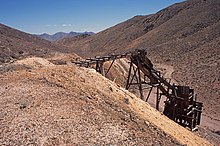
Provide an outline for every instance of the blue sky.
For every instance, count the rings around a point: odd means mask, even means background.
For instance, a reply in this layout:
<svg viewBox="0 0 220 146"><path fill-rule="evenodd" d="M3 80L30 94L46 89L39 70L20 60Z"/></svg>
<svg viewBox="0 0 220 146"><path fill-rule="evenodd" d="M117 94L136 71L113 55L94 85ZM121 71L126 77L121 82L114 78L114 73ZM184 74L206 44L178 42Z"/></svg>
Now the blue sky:
<svg viewBox="0 0 220 146"><path fill-rule="evenodd" d="M60 31L66 32L75 31L79 32L88 31L98 32L107 28L113 26L130 18L136 15L145 15L149 14L154 13L170 5L185 0L0 0L0 23L7 25L25 32L38 34L46 32L51 34Z"/></svg>

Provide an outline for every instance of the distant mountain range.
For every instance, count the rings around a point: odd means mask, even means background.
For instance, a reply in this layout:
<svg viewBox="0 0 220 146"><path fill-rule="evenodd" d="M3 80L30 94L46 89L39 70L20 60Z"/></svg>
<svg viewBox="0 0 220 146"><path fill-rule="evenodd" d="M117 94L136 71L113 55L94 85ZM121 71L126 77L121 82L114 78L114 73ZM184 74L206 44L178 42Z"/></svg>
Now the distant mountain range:
<svg viewBox="0 0 220 146"><path fill-rule="evenodd" d="M36 35L36 36L49 41L56 41L60 40L64 38L73 37L86 34L87 35L92 35L95 33L93 32L72 32L68 33L62 32L58 32L52 35L45 33L38 35Z"/></svg>

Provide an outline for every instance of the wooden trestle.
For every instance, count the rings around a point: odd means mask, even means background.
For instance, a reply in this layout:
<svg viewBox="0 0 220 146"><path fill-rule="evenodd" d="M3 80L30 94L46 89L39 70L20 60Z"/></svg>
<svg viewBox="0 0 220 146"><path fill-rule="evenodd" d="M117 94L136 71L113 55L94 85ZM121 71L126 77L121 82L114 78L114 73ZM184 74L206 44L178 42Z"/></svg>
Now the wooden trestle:
<svg viewBox="0 0 220 146"><path fill-rule="evenodd" d="M132 86L138 86L140 94L141 99L147 102L149 97L152 93L153 88L156 88L157 91L156 96L156 109L159 110L159 106L162 95L166 97L165 105L163 113L168 117L181 125L185 127L189 127L191 130L195 130L200 123L201 116L203 104L196 101L196 94L194 93L194 89L192 89L188 86L182 86L171 84L171 79L167 79L162 76L161 73L153 68L153 65L147 56L147 52L144 50L137 50L121 54L104 56L103 57L97 56L94 58L89 58L84 61L80 61L72 62L78 65L86 67L91 67L93 66L96 70L98 72L105 76L107 75L116 59L126 58L124 57L130 58L130 66L127 80L126 89L128 89ZM112 61L105 74L103 64L107 61ZM147 96L144 96L145 85L148 85L148 92Z"/></svg>

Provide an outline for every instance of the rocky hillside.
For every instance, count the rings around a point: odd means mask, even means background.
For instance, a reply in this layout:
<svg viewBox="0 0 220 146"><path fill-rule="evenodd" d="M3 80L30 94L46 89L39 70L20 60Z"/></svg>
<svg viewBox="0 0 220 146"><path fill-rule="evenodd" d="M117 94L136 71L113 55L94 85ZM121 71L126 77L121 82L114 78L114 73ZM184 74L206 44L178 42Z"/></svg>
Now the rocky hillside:
<svg viewBox="0 0 220 146"><path fill-rule="evenodd" d="M209 115L213 118L220 120L220 109L218 108L220 103L220 75L220 47L220 0L190 0L184 2L175 4L158 12L155 14L144 16L137 16L126 21L85 39L70 41L66 41L60 44L71 47L72 50L84 57L89 57L97 55L102 55L111 53L124 52L128 50L139 48L146 48L150 57L154 63L165 63L174 66L175 71L173 75L178 82L183 85L189 85L196 89L198 95L198 99L203 102L205 106L204 109L205 114Z"/></svg>
<svg viewBox="0 0 220 146"><path fill-rule="evenodd" d="M138 145L193 145L210 145L210 143L175 123L135 96L102 76L92 69L80 68L73 65L68 65L58 66L53 64L47 60L40 58L28 58L14 62L14 66L24 66L29 68L14 71L6 72L0 74L0 106L0 145Z"/></svg>
<svg viewBox="0 0 220 146"><path fill-rule="evenodd" d="M38 38L35 36L20 31L6 26L2 24L0 24L0 64L7 62L11 62L15 60L24 58L28 56L48 57L49 56L56 54L58 54L54 52L64 52L62 53L68 52L68 48L56 44L52 44L51 42Z"/></svg>

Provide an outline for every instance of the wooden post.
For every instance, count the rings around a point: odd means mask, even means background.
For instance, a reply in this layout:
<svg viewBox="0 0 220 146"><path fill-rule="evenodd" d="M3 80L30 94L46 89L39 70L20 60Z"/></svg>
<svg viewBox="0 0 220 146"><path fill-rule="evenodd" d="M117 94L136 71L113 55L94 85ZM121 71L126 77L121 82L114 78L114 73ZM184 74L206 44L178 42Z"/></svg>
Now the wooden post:
<svg viewBox="0 0 220 146"><path fill-rule="evenodd" d="M138 64L137 68L138 70L138 74L139 78L138 79L139 85L140 95L142 100L144 100L143 90L142 87L142 83L140 69L140 63L138 59Z"/></svg>

